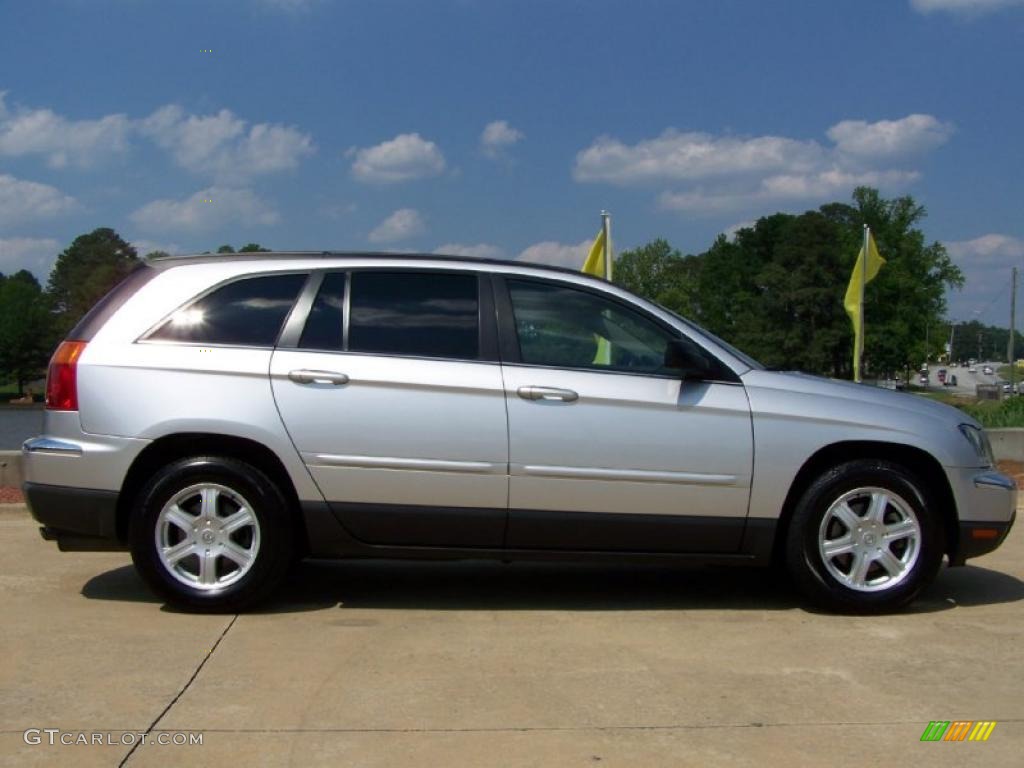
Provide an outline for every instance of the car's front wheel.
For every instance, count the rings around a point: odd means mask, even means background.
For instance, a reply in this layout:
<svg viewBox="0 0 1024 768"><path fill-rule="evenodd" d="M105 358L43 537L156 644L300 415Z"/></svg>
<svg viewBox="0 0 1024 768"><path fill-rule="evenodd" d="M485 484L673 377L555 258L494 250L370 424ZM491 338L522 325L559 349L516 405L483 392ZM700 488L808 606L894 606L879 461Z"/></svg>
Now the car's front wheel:
<svg viewBox="0 0 1024 768"><path fill-rule="evenodd" d="M844 463L823 474L806 490L795 508L786 539L786 563L798 587L814 602L832 610L868 613L892 611L912 601L933 579L941 563L944 549L943 526L929 506L922 483L904 467L887 461L856 460Z"/></svg>
<svg viewBox="0 0 1024 768"><path fill-rule="evenodd" d="M153 590L173 605L193 610L238 611L266 597L280 582L287 571L294 548L286 501L275 484L254 466L232 459L221 457L193 457L176 461L159 472L144 488L130 526L130 548L136 568Z"/></svg>

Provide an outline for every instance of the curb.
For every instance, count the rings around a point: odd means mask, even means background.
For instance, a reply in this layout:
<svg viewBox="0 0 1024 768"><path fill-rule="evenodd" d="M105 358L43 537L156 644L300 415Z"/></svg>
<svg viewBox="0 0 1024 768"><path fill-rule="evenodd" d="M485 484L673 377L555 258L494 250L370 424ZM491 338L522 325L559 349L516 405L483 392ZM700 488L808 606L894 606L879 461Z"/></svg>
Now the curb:
<svg viewBox="0 0 1024 768"><path fill-rule="evenodd" d="M21 487L23 480L21 451L0 451L0 486L4 486Z"/></svg>
<svg viewBox="0 0 1024 768"><path fill-rule="evenodd" d="M989 436L996 459L1003 460L1024 461L1024 428L999 428L985 430Z"/></svg>

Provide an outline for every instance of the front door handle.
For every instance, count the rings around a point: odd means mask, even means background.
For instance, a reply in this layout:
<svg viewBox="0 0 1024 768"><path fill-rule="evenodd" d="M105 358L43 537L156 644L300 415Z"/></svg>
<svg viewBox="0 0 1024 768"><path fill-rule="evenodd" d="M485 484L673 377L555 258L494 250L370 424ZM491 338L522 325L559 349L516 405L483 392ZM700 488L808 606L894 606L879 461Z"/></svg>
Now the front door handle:
<svg viewBox="0 0 1024 768"><path fill-rule="evenodd" d="M316 370L299 369L290 371L287 377L292 381L301 384L331 384L336 386L340 386L349 383L349 376L345 374L336 372Z"/></svg>
<svg viewBox="0 0 1024 768"><path fill-rule="evenodd" d="M518 396L524 399L533 400L572 402L578 400L578 394L574 391L566 389L538 386L522 386L517 391Z"/></svg>

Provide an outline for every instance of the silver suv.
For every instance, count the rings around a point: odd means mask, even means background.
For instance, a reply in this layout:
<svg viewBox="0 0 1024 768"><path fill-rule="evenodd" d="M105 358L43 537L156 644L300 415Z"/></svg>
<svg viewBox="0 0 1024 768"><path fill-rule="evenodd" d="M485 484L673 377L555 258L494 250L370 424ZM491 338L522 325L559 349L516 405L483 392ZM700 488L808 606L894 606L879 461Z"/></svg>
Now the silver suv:
<svg viewBox="0 0 1024 768"><path fill-rule="evenodd" d="M1013 481L995 471L986 434L966 414L923 398L801 374L772 372L691 322L604 281L571 271L520 263L431 256L283 253L161 258L147 262L102 300L62 342L49 367L44 435L24 443L25 493L44 536L66 551L129 549L142 578L168 602L195 610L238 610L268 595L298 557L562 559L785 565L807 596L834 609L868 612L894 609L912 600L933 578L945 555L953 566L998 547L1014 520L1016 493Z"/></svg>

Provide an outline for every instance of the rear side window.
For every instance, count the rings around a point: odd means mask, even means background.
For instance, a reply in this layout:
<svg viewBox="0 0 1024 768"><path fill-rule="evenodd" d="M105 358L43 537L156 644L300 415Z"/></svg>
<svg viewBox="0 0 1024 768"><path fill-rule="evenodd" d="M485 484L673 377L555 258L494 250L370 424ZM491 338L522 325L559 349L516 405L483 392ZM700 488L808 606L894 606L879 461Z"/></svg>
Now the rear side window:
<svg viewBox="0 0 1024 768"><path fill-rule="evenodd" d="M479 359L479 313L478 280L475 275L447 273L395 273L356 272L351 275L349 351L441 358Z"/></svg>
<svg viewBox="0 0 1024 768"><path fill-rule="evenodd" d="M198 343L270 347L275 344L283 323L307 277L303 274L261 276L238 280L222 286L175 313L161 326L149 335L148 339Z"/></svg>
<svg viewBox="0 0 1024 768"><path fill-rule="evenodd" d="M140 264L98 302L75 326L66 337L70 340L90 341L94 336L122 305L144 285L157 274L157 270L144 264Z"/></svg>

